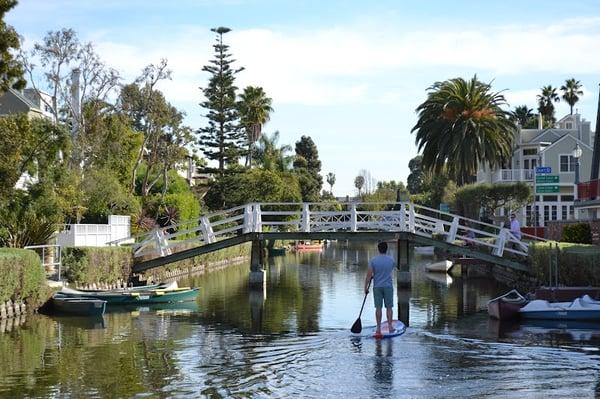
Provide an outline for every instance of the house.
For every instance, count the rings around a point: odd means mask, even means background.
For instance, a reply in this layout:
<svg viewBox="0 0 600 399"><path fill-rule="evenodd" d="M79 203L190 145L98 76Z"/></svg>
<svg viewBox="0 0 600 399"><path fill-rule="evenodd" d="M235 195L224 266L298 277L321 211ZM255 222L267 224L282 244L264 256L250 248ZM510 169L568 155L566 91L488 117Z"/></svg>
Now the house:
<svg viewBox="0 0 600 399"><path fill-rule="evenodd" d="M522 226L544 226L547 220L571 220L578 217L575 203L577 195L576 184L576 170L582 176L589 176L592 159L593 134L590 123L577 113L564 117L556 123L555 127L543 129L539 125L537 129L519 129L515 139L512 157L502 169L491 169L485 165L480 166L477 175L477 183L504 183L524 182L530 185L535 195L535 201L516 212ZM499 209L496 216L502 217L512 210Z"/></svg>
<svg viewBox="0 0 600 399"><path fill-rule="evenodd" d="M51 119L53 115L51 111L51 96L45 93L30 88L21 91L10 89L0 96L0 116L22 113L26 113L30 117L43 117Z"/></svg>
<svg viewBox="0 0 600 399"><path fill-rule="evenodd" d="M579 212L577 219L595 221L600 220L600 140L594 140L593 155L589 171L583 174L582 182L578 184L578 200L575 205ZM600 92L599 94L598 107L597 112L596 131L600 125ZM589 180L586 179L589 175ZM596 222L596 227L599 227Z"/></svg>

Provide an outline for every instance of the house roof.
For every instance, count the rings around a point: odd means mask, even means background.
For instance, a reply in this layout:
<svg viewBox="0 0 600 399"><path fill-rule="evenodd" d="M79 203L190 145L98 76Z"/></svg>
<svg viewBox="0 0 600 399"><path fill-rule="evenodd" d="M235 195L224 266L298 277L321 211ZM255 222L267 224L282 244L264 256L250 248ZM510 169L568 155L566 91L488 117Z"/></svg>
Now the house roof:
<svg viewBox="0 0 600 399"><path fill-rule="evenodd" d="M543 153L550 149L559 143L568 138L570 138L582 146L592 151L592 147L575 137L571 135L565 134L559 139L554 142L550 145L542 149L540 152Z"/></svg>
<svg viewBox="0 0 600 399"><path fill-rule="evenodd" d="M20 92L12 88L8 90L16 97L31 109L33 110L37 110L41 112L41 109L38 107L29 99L26 96Z"/></svg>

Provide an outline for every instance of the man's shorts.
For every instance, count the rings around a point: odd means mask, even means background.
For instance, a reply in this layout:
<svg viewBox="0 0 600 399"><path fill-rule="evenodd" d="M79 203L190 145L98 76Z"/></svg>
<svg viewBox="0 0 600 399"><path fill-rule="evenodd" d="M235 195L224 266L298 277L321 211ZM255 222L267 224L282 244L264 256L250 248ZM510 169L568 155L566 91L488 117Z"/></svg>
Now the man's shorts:
<svg viewBox="0 0 600 399"><path fill-rule="evenodd" d="M384 302L386 308L393 308L393 287L374 287L373 292L375 308L382 308Z"/></svg>

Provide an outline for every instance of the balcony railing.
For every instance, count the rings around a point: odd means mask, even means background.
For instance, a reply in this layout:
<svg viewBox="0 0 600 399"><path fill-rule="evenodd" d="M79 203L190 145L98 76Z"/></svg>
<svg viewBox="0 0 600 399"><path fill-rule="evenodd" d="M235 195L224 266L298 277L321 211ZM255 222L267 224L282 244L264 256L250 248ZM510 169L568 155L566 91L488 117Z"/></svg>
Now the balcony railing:
<svg viewBox="0 0 600 399"><path fill-rule="evenodd" d="M500 169L495 171L492 177L492 183L503 182L510 182L529 181L533 181L535 173L535 170L531 169Z"/></svg>
<svg viewBox="0 0 600 399"><path fill-rule="evenodd" d="M594 180L578 184L578 199L581 201L595 200L600 199L600 180Z"/></svg>

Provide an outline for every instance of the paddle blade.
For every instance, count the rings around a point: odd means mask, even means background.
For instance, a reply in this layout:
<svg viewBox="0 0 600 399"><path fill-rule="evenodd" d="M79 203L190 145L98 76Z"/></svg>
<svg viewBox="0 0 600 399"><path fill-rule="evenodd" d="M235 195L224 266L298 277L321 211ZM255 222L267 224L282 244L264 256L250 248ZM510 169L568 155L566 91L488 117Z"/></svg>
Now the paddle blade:
<svg viewBox="0 0 600 399"><path fill-rule="evenodd" d="M360 316L351 327L351 332L357 334L361 332L362 330L362 326Z"/></svg>

